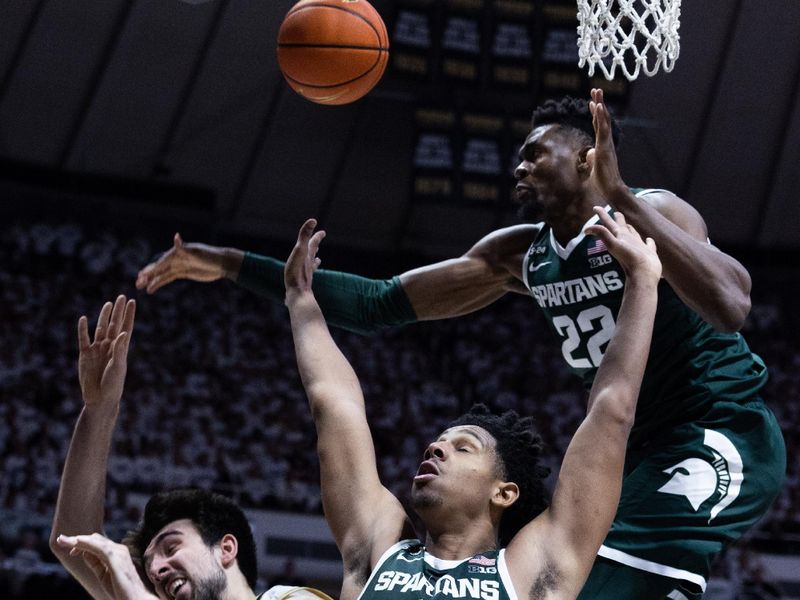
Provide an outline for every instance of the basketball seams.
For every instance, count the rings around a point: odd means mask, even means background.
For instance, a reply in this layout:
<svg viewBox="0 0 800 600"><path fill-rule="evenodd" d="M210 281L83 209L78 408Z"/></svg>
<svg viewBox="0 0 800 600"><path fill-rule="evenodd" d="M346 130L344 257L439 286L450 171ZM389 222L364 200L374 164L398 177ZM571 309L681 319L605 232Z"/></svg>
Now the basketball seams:
<svg viewBox="0 0 800 600"><path fill-rule="evenodd" d="M285 72L283 72L284 77L294 83L308 88L319 89L326 89L335 88L350 84L364 77L369 74L380 64L382 56L381 51L374 49L369 50L373 52L378 52L374 63L366 70L364 72L353 78L342 82L338 82L334 84L322 85L306 83L292 77ZM339 45L334 48L341 48ZM305 48L309 46L301 46Z"/></svg>
<svg viewBox="0 0 800 600"><path fill-rule="evenodd" d="M312 92L322 92L329 89L334 90L353 83L370 75L374 77L376 68L379 70L378 79L383 72L380 63L385 62L385 58L383 61L379 60L366 71L354 79L341 84L327 85L310 85L292 78L287 75L284 75L289 83L304 87ZM313 101L328 105L327 101L312 97L299 90L295 90L301 95ZM354 92L345 88L341 96L346 98ZM349 99L346 102L351 102L360 98L360 95L355 98ZM337 101L332 104L339 104L342 102L338 102L341 98L337 96ZM378 56L388 56L388 54Z"/></svg>
<svg viewBox="0 0 800 600"><path fill-rule="evenodd" d="M327 86L321 86L307 85L287 77L287 81L292 85L302 86L306 90L295 89L298 93L308 99L321 104L331 104L335 105L339 104L348 103L361 98L360 94L354 97L352 95L354 91L347 89L347 84L343 84ZM366 77L368 81L370 77L374 78L377 70L377 78L379 79L385 66L385 63L388 57L388 53L381 55L382 59L367 71L348 83L353 83ZM334 91L344 86L342 93L334 96L324 98L307 94L305 91L316 93L324 92L327 90Z"/></svg>
<svg viewBox="0 0 800 600"><path fill-rule="evenodd" d="M388 40L385 48L382 47L383 42L382 35L372 22L363 15L348 8L321 3L315 3L311 4L306 4L301 7L296 8L289 11L284 19L285 20L293 15L309 8L329 8L335 10L339 10L359 18L369 26L375 34L379 45L381 46L379 50L388 51ZM279 47L287 44L283 44L279 41L278 43Z"/></svg>
<svg viewBox="0 0 800 600"><path fill-rule="evenodd" d="M277 46L282 49L295 48L310 48L333 49L342 49L365 50L377 52L388 52L388 49L377 47L350 45L328 44L302 43L284 43Z"/></svg>
<svg viewBox="0 0 800 600"><path fill-rule="evenodd" d="M277 43L278 66L290 87L309 100L322 104L336 105L350 103L362 97L372 89L381 78L388 63L389 51L388 33L379 13L366 0L343 6L334 0L302 0L286 14L280 28ZM324 9L334 9L340 12L334 12Z"/></svg>
<svg viewBox="0 0 800 600"><path fill-rule="evenodd" d="M292 78L285 74L286 79L299 86L313 90L322 90L338 88L351 84L363 78L372 73L377 65L377 63L367 71L355 78L340 84L324 85L307 84Z"/></svg>

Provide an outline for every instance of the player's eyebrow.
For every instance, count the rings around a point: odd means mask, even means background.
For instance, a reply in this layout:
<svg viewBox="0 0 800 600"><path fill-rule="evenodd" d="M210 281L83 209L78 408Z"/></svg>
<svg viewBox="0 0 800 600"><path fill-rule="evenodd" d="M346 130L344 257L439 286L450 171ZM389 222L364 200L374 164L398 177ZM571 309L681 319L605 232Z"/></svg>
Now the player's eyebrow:
<svg viewBox="0 0 800 600"><path fill-rule="evenodd" d="M160 533L152 540L144 554L143 559L143 563L145 570L147 570L152 559L153 554L155 550L165 539L171 535L181 535L184 533L177 529L171 529ZM147 551L152 549L152 552Z"/></svg>
<svg viewBox="0 0 800 600"><path fill-rule="evenodd" d="M474 438L482 449L486 444L486 442L478 433L471 429L464 428L462 429L458 429L452 432L452 435L455 437L462 435L466 435ZM443 440L443 436L439 436L439 440Z"/></svg>
<svg viewBox="0 0 800 600"><path fill-rule="evenodd" d="M536 150L539 146L538 140L530 140L523 143L518 152L518 157L520 161L525 160L527 154L527 157Z"/></svg>
<svg viewBox="0 0 800 600"><path fill-rule="evenodd" d="M485 440L476 432L470 429L463 429L458 432L464 434L465 434L475 439L481 447L484 447L486 444Z"/></svg>

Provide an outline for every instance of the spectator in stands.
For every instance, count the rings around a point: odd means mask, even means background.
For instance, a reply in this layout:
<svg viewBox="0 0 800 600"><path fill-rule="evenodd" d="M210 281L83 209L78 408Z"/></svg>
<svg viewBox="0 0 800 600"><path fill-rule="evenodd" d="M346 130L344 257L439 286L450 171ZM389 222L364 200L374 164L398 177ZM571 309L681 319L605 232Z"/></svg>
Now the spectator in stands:
<svg viewBox="0 0 800 600"><path fill-rule="evenodd" d="M109 496L108 520L116 536L137 523L141 508L136 497L162 489L166 480L182 487L197 485L191 470L200 443L202 452L221 453L231 475L226 491L246 507L288 509L294 500L287 496L289 471L318 472L313 439L305 434L294 444L282 432L312 429L296 377L283 308L268 306L240 288L222 283L209 286L197 295L189 284L165 288L163 301L146 304L147 320L137 322L137 358L128 375L125 407L115 434L107 490L134 493ZM0 345L0 521L4 527L15 519L30 523L52 518L63 457L81 404L74 392L74 337L64 325L100 296L129 286L136 269L151 257L152 241L128 232L98 236L75 223L5 223L0 230L0 337L11 342ZM337 339L353 363L372 402L368 408L387 486L401 497L408 493L407 479L417 469L409 457L445 424L440 407L458 396L464 408L479 397L486 373L501 373L491 381L492 388L515 394L517 412L533 415L548 446L544 464L557 468L565 444L580 422L568 407L577 405L584 392L549 352L543 320L531 317L527 298L511 298L468 319L426 323L399 330L390 330L369 339L337 332ZM800 323L794 277L779 285L756 284L746 336L772 371L763 395L780 419L790 458L800 453L800 353L796 344ZM800 525L800 461L789 460L786 485L772 511L763 521L763 548L790 550ZM166 447L158 472L138 480L135 460L155 438ZM91 273L83 249L89 245L114 248L103 272ZM210 386L202 398L189 395L196 373L206 373ZM16 533L2 532L9 557L18 545ZM321 511L314 487L302 505ZM492 354L504 345L519 349L518 355ZM242 435L238 429L241 414L247 415ZM210 426L213 437L195 436ZM489 356L495 366L479 366ZM388 406L381 398L399 399ZM175 352L162 352L168 342Z"/></svg>

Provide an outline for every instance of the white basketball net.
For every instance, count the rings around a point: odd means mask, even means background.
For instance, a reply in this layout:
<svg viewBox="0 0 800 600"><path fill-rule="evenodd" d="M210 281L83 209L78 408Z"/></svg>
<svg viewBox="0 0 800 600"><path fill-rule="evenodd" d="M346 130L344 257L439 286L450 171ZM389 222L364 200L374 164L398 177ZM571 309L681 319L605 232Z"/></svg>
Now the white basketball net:
<svg viewBox="0 0 800 600"><path fill-rule="evenodd" d="M621 69L628 80L635 80L641 71L652 77L662 66L665 73L672 70L680 52L678 28L680 24L680 0L578 0L579 67L589 64L589 76L594 74L595 66L599 66L607 80L612 80L617 66Z"/></svg>

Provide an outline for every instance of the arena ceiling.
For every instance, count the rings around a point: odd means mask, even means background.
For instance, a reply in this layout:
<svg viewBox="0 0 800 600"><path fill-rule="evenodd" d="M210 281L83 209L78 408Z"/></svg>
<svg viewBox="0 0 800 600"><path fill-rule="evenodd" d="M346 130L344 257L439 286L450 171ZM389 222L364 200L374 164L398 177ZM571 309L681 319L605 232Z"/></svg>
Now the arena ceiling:
<svg viewBox="0 0 800 600"><path fill-rule="evenodd" d="M482 206L413 203L409 200L414 106L414 93L381 85L363 101L345 107L321 107L301 99L283 84L275 59L276 30L293 0L214 0L202 3L173 0L8 0L0 5L0 182L7 202L23 202L19 189L71 190L73 197L86 193L86 182L110 202L126 202L126 186L145 209L176 220L206 219L222 232L280 240L293 238L299 223L308 216L321 216L332 242L367 249L448 254L460 252L489 229L513 220L513 215ZM637 80L630 93L626 115L626 140L621 159L625 178L630 184L671 188L694 204L706 217L713 241L740 246L797 248L800 237L800 205L796 197L800 159L800 3L795 0L684 0L681 22L681 54L673 73ZM374 5L383 13L393 2L375 0Z"/></svg>

